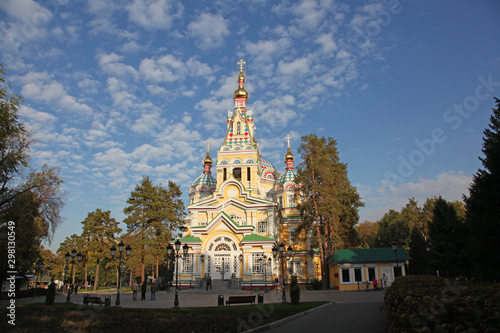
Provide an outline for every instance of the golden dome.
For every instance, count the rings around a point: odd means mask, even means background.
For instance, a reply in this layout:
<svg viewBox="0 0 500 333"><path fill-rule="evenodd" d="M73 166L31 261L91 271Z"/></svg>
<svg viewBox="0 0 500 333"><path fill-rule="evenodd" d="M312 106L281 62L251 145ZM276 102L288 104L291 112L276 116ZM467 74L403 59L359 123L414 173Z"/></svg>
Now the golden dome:
<svg viewBox="0 0 500 333"><path fill-rule="evenodd" d="M247 91L244 89L243 84L245 80L245 77L243 76L243 72L240 71L240 74L238 78L239 86L237 90L236 89L233 95L233 98L246 97L244 98L248 99L249 95Z"/></svg>
<svg viewBox="0 0 500 333"><path fill-rule="evenodd" d="M290 148L289 146L287 152L285 156L285 161L288 161L292 160L292 161L294 160L294 156L290 149Z"/></svg>
<svg viewBox="0 0 500 333"><path fill-rule="evenodd" d="M206 165L212 165L212 160L209 154L209 152L207 152L207 154L203 161L203 164Z"/></svg>

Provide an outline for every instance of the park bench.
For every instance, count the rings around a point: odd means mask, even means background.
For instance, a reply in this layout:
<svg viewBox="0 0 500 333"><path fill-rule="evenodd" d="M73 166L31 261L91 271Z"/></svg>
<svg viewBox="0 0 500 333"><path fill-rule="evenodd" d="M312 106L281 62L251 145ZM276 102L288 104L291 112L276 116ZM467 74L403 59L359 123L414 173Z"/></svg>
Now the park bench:
<svg viewBox="0 0 500 333"><path fill-rule="evenodd" d="M255 295L246 295L244 296L230 296L228 300L226 301L226 305L242 303L248 303L255 304Z"/></svg>
<svg viewBox="0 0 500 333"><path fill-rule="evenodd" d="M83 303L86 305L87 305L91 302L93 306L96 302L97 303L100 305L105 303L100 296L89 295L85 295L83 299Z"/></svg>

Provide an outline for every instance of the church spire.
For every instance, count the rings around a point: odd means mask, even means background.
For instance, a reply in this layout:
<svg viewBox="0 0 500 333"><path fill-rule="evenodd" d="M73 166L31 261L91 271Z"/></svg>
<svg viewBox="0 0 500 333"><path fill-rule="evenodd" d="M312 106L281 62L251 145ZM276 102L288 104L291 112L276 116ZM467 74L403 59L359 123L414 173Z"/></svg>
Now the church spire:
<svg viewBox="0 0 500 333"><path fill-rule="evenodd" d="M238 81L239 85L238 89L236 89L233 95L233 98L236 102L238 98L238 100L243 99L245 104L248 99L249 95L247 91L244 88L245 77L244 74L246 74L246 63L242 58L238 63L239 70L239 74Z"/></svg>
<svg viewBox="0 0 500 333"><path fill-rule="evenodd" d="M204 173L211 173L212 160L210 156L209 150L210 144L210 140L207 140L207 152L206 156L203 161L204 167Z"/></svg>
<svg viewBox="0 0 500 333"><path fill-rule="evenodd" d="M284 138L286 139L288 143L288 147L287 152L285 155L286 170L293 169L294 169L294 165L293 167L294 161L294 156L292 152L291 153L290 143L290 139L291 139L290 135L288 135Z"/></svg>

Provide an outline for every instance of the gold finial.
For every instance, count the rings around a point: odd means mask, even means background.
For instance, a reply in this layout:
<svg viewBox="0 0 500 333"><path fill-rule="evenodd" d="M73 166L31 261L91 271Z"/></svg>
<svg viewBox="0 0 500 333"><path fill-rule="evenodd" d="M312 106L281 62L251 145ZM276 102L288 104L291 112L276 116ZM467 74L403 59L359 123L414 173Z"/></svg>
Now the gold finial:
<svg viewBox="0 0 500 333"><path fill-rule="evenodd" d="M203 161L203 164L206 165L212 165L212 160L209 153L210 145L210 140L207 140L207 152L206 156Z"/></svg>
<svg viewBox="0 0 500 333"><path fill-rule="evenodd" d="M285 156L285 161L292 161L294 160L294 156L292 152L291 153L290 143L291 137L292 136L288 135L284 138L286 139L288 143L288 147L287 152Z"/></svg>
<svg viewBox="0 0 500 333"><path fill-rule="evenodd" d="M246 62L242 59L236 64L238 64L239 72L238 81L239 85L238 89L234 92L233 97L233 98L244 97L248 100L249 95L247 91L244 89L244 85L246 70Z"/></svg>

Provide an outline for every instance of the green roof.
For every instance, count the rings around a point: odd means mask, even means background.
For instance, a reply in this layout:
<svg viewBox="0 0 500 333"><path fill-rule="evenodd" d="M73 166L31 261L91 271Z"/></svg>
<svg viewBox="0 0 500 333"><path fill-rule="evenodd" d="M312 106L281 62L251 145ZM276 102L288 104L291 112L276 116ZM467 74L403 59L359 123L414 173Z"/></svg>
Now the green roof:
<svg viewBox="0 0 500 333"><path fill-rule="evenodd" d="M396 256L395 251L391 248L373 248L371 249L349 249L337 250L333 256L329 260L330 263L342 263L365 262L391 262L396 261ZM397 250L397 261L404 261L412 259L406 252L403 248L399 247Z"/></svg>
<svg viewBox="0 0 500 333"><path fill-rule="evenodd" d="M276 241L275 239L266 237L265 236L261 236L256 234L252 234L245 236L242 240L242 242L249 241Z"/></svg>
<svg viewBox="0 0 500 333"><path fill-rule="evenodd" d="M201 244L201 239L199 237L191 236L186 236L188 237L184 237L180 239L179 240L183 243L185 243L190 242L188 243L196 242L200 242Z"/></svg>

